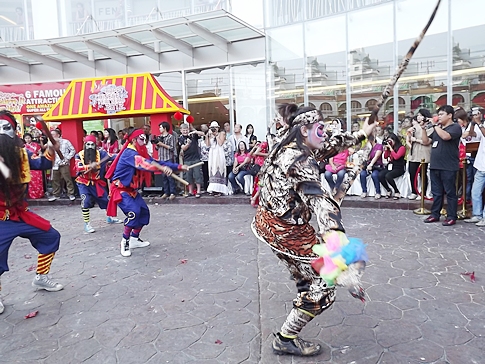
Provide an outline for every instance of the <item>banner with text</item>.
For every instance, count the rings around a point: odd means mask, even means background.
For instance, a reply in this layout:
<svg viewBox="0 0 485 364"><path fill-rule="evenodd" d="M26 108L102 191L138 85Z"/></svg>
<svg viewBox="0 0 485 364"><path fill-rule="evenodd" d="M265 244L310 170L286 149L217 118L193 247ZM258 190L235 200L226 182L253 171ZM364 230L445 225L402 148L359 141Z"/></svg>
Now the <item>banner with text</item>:
<svg viewBox="0 0 485 364"><path fill-rule="evenodd" d="M12 85L0 85L0 109L6 109L15 114L42 114L46 112L58 101L69 85L70 81L65 82L40 83L34 84Z"/></svg>

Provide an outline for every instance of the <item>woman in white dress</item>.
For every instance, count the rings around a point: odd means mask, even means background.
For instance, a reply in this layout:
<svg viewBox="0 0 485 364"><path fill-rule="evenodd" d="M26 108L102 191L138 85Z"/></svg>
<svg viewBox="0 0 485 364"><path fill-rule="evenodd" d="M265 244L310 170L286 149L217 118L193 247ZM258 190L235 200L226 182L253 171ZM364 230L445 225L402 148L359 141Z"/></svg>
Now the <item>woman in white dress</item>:
<svg viewBox="0 0 485 364"><path fill-rule="evenodd" d="M225 131L219 131L219 125L217 121L212 121L210 125L210 129L206 136L206 144L210 147L208 160L209 174L209 184L207 190L208 194L219 196L223 194L228 195L228 189L226 183L226 165L223 145L226 139Z"/></svg>

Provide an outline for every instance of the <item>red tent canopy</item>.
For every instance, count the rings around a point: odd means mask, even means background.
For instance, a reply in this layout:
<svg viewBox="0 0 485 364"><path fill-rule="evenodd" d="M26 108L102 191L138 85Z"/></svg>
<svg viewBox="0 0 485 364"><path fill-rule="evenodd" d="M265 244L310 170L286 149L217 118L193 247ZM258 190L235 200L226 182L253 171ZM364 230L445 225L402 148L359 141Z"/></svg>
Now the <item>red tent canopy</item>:
<svg viewBox="0 0 485 364"><path fill-rule="evenodd" d="M143 74L135 74L74 80L70 83L65 92L53 107L42 116L46 121L85 120L128 117L144 115L150 115L166 113L172 114L179 112L186 114L191 114L186 110L163 89L152 74L147 73Z"/></svg>

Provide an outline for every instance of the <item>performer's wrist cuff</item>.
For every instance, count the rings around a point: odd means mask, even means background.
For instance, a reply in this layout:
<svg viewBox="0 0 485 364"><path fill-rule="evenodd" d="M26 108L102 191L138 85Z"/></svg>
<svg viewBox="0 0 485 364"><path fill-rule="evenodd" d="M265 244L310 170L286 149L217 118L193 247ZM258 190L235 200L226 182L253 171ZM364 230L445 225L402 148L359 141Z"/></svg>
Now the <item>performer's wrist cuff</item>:
<svg viewBox="0 0 485 364"><path fill-rule="evenodd" d="M48 147L44 153L45 158L52 162L54 162L55 158L55 151L54 151L49 148Z"/></svg>

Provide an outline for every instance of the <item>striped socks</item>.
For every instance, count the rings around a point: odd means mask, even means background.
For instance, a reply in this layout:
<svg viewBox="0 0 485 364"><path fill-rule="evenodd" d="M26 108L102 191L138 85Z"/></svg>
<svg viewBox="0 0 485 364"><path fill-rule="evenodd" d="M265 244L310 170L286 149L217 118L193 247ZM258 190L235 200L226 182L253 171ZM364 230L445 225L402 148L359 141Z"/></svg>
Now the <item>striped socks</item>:
<svg viewBox="0 0 485 364"><path fill-rule="evenodd" d="M90 221L90 210L86 208L82 208L82 213L83 219L85 223L89 223Z"/></svg>
<svg viewBox="0 0 485 364"><path fill-rule="evenodd" d="M36 273L38 274L42 274L44 275L49 273L51 264L55 254L53 251L53 253L45 254L38 254L37 270Z"/></svg>

